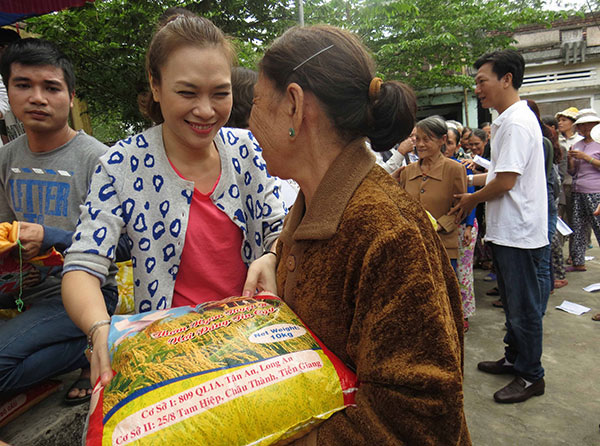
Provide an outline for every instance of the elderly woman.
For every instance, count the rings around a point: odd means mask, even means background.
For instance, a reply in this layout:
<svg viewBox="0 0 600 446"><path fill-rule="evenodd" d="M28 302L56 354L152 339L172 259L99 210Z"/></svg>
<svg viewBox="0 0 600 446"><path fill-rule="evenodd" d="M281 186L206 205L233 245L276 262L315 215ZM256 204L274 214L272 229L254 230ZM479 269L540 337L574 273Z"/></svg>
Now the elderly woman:
<svg viewBox="0 0 600 446"><path fill-rule="evenodd" d="M470 139L473 133L473 131L468 127L464 127L461 134L460 143L461 148L463 149L465 153L469 154L471 149L470 144Z"/></svg>
<svg viewBox="0 0 600 446"><path fill-rule="evenodd" d="M484 154L486 145L488 141L488 137L487 133L483 130L479 129L475 129L472 133L470 139L469 138L471 154L473 158L477 155L485 158ZM479 167L477 170L481 172L484 170Z"/></svg>
<svg viewBox="0 0 600 446"><path fill-rule="evenodd" d="M399 183L411 196L420 201L423 206L436 220L438 224L438 232L454 268L457 268L458 248L458 227L453 216L447 215L453 204L455 195L465 193L467 189L467 180L465 167L459 163L443 156L448 130L446 123L441 117L433 116L417 122L417 150L419 157L419 161L411 164L404 169L400 175Z"/></svg>
<svg viewBox="0 0 600 446"><path fill-rule="evenodd" d="M459 161L465 159L466 155L463 149L459 144L460 140L460 134L459 130L455 127L448 125L448 131L446 143L446 150L444 155L450 158L453 158Z"/></svg>
<svg viewBox="0 0 600 446"><path fill-rule="evenodd" d="M593 109L583 109L578 114L575 123L577 130L584 139L573 145L572 149L568 153L568 172L573 176L572 197L573 209L572 222L573 236L572 234L571 256L573 265L565 269L569 272L578 271L586 271L585 262L585 252L587 245L586 226L590 225L598 241L600 244L600 219L593 214L600 202L600 143L594 141L591 135L592 129L600 123L600 117Z"/></svg>
<svg viewBox="0 0 600 446"><path fill-rule="evenodd" d="M364 444L390 445L421 444L470 445L463 408L463 358L462 313L457 281L443 248L423 208L400 188L395 180L376 164L364 143L367 136L374 150L383 152L408 136L413 127L416 104L414 93L402 83L376 78L373 63L364 46L350 33L330 26L294 27L274 42L262 60L249 127L260 143L270 174L295 179L302 189L288 216L278 242L276 276L279 294L315 333L343 362L356 371L360 384L356 397L356 405L332 416L309 435L304 444L333 445ZM259 278L250 275L245 291L253 291ZM266 256L253 264L251 270L272 256Z"/></svg>
<svg viewBox="0 0 600 446"><path fill-rule="evenodd" d="M567 225L572 226L572 214L573 210L572 197L572 186L573 180L568 171L568 159L567 155L574 144L582 139L582 136L578 133L574 124L579 110L575 107L570 107L555 114L557 121L559 136L559 142L562 153L562 159L559 165L559 173L562 181L558 208L559 216ZM569 243L569 254L572 249L572 237L568 237ZM573 263L570 255L567 260L568 265ZM564 246L564 237L562 243Z"/></svg>

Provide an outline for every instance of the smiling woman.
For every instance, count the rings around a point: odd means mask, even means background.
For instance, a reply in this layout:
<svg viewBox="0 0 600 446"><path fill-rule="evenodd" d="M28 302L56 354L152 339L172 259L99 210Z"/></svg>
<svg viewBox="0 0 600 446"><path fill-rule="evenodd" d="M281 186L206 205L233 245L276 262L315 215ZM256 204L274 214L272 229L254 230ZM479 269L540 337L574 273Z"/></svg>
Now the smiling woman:
<svg viewBox="0 0 600 446"><path fill-rule="evenodd" d="M217 133L228 120L232 105L230 62L220 49L211 47L203 48L185 46L172 51L168 62L162 69L159 78L154 78L150 73L150 83L154 102L160 105L163 118L163 138L166 151L170 160L184 177L194 181L197 189L206 194L211 191L220 172L218 153L214 149L213 141ZM213 162L208 169L196 169L199 160L204 164L206 157L212 158Z"/></svg>
<svg viewBox="0 0 600 446"><path fill-rule="evenodd" d="M154 35L146 59L150 90L140 101L142 110L158 125L120 142L103 158L93 178L88 199L73 244L66 257L63 294L66 308L76 324L86 332L98 321L108 319L104 305L98 300L98 287L105 275L119 235L125 231L131 240L134 283L135 310L139 312L200 303L242 293L249 264L271 248L280 232L286 207L279 198L280 181L267 174L258 146L251 133L246 130L223 128L231 109L231 67L235 55L228 38L208 20L192 15L176 15L167 19ZM95 331L92 365L92 380L101 374L105 385L112 377L106 343L108 327L104 326ZM275 259L266 255L259 264L274 266Z"/></svg>
<svg viewBox="0 0 600 446"><path fill-rule="evenodd" d="M409 165L401 172L399 182L411 196L420 201L423 206L436 220L438 224L438 232L455 269L458 256L458 226L453 216L447 215L453 204L455 195L465 193L467 189L466 169L459 163L443 156L448 130L446 123L441 117L433 116L422 120L417 123L417 150L419 154L419 161Z"/></svg>

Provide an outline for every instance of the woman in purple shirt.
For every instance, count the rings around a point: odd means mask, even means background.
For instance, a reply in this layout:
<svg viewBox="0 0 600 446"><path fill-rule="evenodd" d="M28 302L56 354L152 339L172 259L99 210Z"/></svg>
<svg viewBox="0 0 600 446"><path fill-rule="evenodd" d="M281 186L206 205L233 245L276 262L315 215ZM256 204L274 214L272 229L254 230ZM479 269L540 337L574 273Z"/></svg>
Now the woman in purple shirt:
<svg viewBox="0 0 600 446"><path fill-rule="evenodd" d="M592 214L600 203L600 143L594 141L591 136L591 130L600 123L600 117L593 109L584 109L579 111L575 123L578 132L585 138L573 145L572 150L568 152L568 171L573 177L573 191L572 195L573 205L573 216L572 223L573 235L570 254L573 262L572 266L567 268L566 271L585 271L585 252L587 244L585 227L590 224L597 239L600 244L600 218Z"/></svg>

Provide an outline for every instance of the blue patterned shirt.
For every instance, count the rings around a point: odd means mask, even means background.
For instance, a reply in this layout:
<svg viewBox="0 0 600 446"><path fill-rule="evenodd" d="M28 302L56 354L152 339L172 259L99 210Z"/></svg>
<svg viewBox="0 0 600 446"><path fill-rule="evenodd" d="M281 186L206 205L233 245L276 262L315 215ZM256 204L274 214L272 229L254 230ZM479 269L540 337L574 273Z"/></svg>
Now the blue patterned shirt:
<svg viewBox="0 0 600 446"><path fill-rule="evenodd" d="M106 277L120 234L127 233L130 239L134 278L135 310L142 312L170 307L184 243L194 183L180 177L171 167L164 148L162 137L162 126L157 126L117 143L103 156L93 176L87 201L81 208L80 220L73 238L73 243L67 252L63 271L85 270L101 278ZM258 144L250 132L242 129L222 128L214 141L221 159L221 178L210 198L214 204L229 216L242 231L243 241L241 248L242 259L247 265L259 256L273 243L280 233L287 207L280 197L280 180L269 175Z"/></svg>

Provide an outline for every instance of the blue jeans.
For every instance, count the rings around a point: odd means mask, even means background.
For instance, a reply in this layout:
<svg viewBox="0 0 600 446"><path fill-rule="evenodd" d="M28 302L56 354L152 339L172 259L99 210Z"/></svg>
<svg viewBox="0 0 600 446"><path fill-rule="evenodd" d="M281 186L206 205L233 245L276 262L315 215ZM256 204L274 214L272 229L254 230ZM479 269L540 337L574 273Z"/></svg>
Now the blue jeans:
<svg viewBox="0 0 600 446"><path fill-rule="evenodd" d="M86 335L70 320L63 305L60 292L37 301L27 310L12 319L0 322L0 393L12 393L21 391L51 377L89 366L84 351L87 345ZM109 315L114 312L117 302L117 287L104 287L102 290Z"/></svg>
<svg viewBox="0 0 600 446"><path fill-rule="evenodd" d="M543 316L546 311L550 293L553 288L554 277L552 271L552 254L551 245L549 244L543 248L544 252L540 265L538 273L538 277L541 294L541 310ZM550 189L548 192L548 239L551 241L556 230L557 216L557 209L553 193Z"/></svg>
<svg viewBox="0 0 600 446"><path fill-rule="evenodd" d="M451 263L451 265L456 275L457 273L458 275L457 270L458 266L457 259L450 259Z"/></svg>
<svg viewBox="0 0 600 446"><path fill-rule="evenodd" d="M523 249L508 247L490 243L496 270L498 287L505 312L507 333L504 338L505 346L505 358L513 364L517 375L529 381L536 381L544 376L544 370L541 364L543 329L542 328L542 294L538 277L538 271L544 255L546 251L546 247L534 249Z"/></svg>

